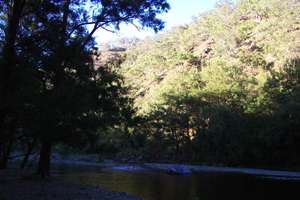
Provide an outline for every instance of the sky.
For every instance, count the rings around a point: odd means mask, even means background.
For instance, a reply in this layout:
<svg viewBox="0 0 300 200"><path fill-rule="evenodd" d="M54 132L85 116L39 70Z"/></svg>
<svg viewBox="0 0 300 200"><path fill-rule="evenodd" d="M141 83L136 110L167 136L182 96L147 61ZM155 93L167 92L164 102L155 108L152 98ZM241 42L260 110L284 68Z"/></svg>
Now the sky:
<svg viewBox="0 0 300 200"><path fill-rule="evenodd" d="M171 8L168 13L162 14L158 16L165 22L165 27L164 31L170 30L173 27L181 25L187 24L192 21L193 17L197 17L200 14L209 10L213 9L216 4L218 0L168 0L169 4L170 4ZM119 38L128 37L137 37L142 39L148 36L153 36L156 34L150 30L138 30L132 25L121 24L119 33L114 33L108 32L104 30L98 30L94 35L98 44L116 40Z"/></svg>

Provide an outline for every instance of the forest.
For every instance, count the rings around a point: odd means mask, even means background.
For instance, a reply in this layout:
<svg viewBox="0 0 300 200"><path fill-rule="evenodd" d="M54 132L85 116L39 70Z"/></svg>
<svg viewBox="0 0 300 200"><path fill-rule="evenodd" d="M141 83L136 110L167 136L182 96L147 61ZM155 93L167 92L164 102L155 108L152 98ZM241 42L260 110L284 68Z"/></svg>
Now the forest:
<svg viewBox="0 0 300 200"><path fill-rule="evenodd" d="M134 42L122 55L124 60L116 71L124 77L124 85L128 90L129 97L133 100L134 117L135 121L128 130L129 146L120 146L118 141L122 141L122 134L117 138L113 129L99 137L99 152L105 150L117 152L121 155L132 155L141 160L167 162L196 163L212 165L281 168L299 168L300 138L299 120L300 114L300 14L300 2L285 0L243 0L236 3L225 2L218 4L215 9L194 19L192 23L184 26L176 27L171 30L156 37ZM117 45L122 46L122 40Z"/></svg>
<svg viewBox="0 0 300 200"><path fill-rule="evenodd" d="M191 24L173 30L156 38L141 42L126 52L126 59L120 69L125 78L125 83L131 88L130 93L134 100L134 105L137 110L137 115L145 119L137 135L146 134L145 156L156 159L172 159L187 162L200 162L212 164L239 165L299 166L299 111L300 46L299 1L255 0L251 1L240 1L237 5L229 4L222 4L212 12L202 15Z"/></svg>
<svg viewBox="0 0 300 200"><path fill-rule="evenodd" d="M70 153L95 154L99 155L99 161L109 159L119 162L156 162L189 163L210 165L281 168L296 168L300 165L300 2L296 0L240 0L236 2L224 1L217 4L216 8L195 18L192 23L176 27L171 30L143 40L129 38L118 41L115 48L106 50L97 47L93 34L99 29L110 31L119 29L121 23L132 23L158 32L164 28L164 23L156 15L169 11L170 5L164 0L111 1L107 0L0 0L0 168L4 170L17 152L22 157L21 168L25 167L31 154L38 154L37 167L36 171L43 177L49 176L52 153L66 151Z"/></svg>

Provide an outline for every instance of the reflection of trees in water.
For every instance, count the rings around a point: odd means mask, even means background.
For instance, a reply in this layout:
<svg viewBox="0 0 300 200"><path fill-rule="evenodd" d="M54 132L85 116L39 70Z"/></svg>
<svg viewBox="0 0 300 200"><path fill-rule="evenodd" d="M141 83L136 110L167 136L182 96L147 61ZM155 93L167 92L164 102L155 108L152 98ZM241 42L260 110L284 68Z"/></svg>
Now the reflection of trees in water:
<svg viewBox="0 0 300 200"><path fill-rule="evenodd" d="M245 175L231 174L212 174L207 173L195 174L187 176L173 175L169 175L157 172L134 173L110 171L106 171L102 173L95 172L79 174L73 174L73 182L83 184L103 187L108 190L113 191L125 192L132 195L141 197L146 200L164 200L169 199L176 200L189 199L193 200L200 199L207 200L230 199L241 199L250 200L262 198L281 197L293 194L297 194L299 185L299 183L291 182L287 182L273 181Z"/></svg>

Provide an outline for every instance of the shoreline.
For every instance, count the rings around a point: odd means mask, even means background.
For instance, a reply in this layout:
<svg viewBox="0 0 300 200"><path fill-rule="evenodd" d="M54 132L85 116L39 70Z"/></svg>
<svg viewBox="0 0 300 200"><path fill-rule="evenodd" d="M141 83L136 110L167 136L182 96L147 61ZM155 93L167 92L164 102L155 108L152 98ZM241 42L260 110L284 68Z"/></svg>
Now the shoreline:
<svg viewBox="0 0 300 200"><path fill-rule="evenodd" d="M120 171L135 172L152 171L181 175L188 175L198 173L225 173L244 174L248 175L264 177L273 179L277 179L288 180L288 179L295 180L300 180L300 171L285 170L277 170L265 168L238 167L215 166L203 165L184 164L170 163L118 163L113 161L105 162L97 162L94 160L89 161L83 157L83 159L67 159L54 158L51 162L52 168L62 168L66 167L75 168L87 168L96 169L111 170Z"/></svg>
<svg viewBox="0 0 300 200"><path fill-rule="evenodd" d="M300 172L293 171L279 170L261 169L251 168L229 167L219 167L199 165L195 165L175 164L153 163L146 163L144 164L147 168L160 170L172 173L183 174L181 175L196 173L226 173L243 174L271 178L278 179L282 178L283 179L287 179L300 180Z"/></svg>
<svg viewBox="0 0 300 200"><path fill-rule="evenodd" d="M223 167L200 165L180 164L158 163L148 163L134 164L111 163L107 164L107 163L80 162L73 163L70 161L66 161L62 162L55 162L55 164L73 166L77 164L78 167L87 167L100 168L106 170L122 171L133 172L143 172L148 171L161 172L170 174L183 175L190 175L200 173L222 173L241 174L268 178L272 179L291 180L300 180L300 171L277 170L267 169L236 167Z"/></svg>
<svg viewBox="0 0 300 200"><path fill-rule="evenodd" d="M66 181L62 180L62 178L58 176L53 176L44 180L37 176L33 175L32 171L23 171L16 169L6 169L4 170L0 170L0 200L41 200L39 199L48 200L54 200L52 199L61 200L125 200L142 200L141 198L135 197L127 194L123 192L115 192L107 191L100 187L86 186L70 183Z"/></svg>
<svg viewBox="0 0 300 200"><path fill-rule="evenodd" d="M54 199L59 200L99 200L142 200L141 198L132 196L122 192L110 192L98 186L87 186L76 184L66 181L57 173L53 173L50 178L43 180L38 176L34 175L32 170L21 170L14 168L10 168L5 170L0 170L0 200L37 200L41 199L48 200ZM248 175L282 181L300 181L300 172L262 169L225 167L217 167L196 165L180 164L152 163L134 164L101 163L75 161L65 160L62 162L56 159L53 163L53 172L56 172L55 168L66 167L74 168L78 167L82 170L97 169L105 173L106 170L123 171L131 173L142 173L151 171L155 173L164 173L178 175L190 175L204 173L222 173Z"/></svg>
<svg viewBox="0 0 300 200"><path fill-rule="evenodd" d="M68 160L60 161L57 160L52 163L57 166L62 165L74 167L89 167L102 169L107 170L123 171L132 172L142 172L151 170L152 171L161 172L170 174L185 175L190 175L198 173L223 173L242 174L263 177L272 179L293 180L300 180L300 171L277 170L241 167L222 167L202 165L180 164L158 163L134 163L130 164L116 163L100 163L80 161L66 161Z"/></svg>

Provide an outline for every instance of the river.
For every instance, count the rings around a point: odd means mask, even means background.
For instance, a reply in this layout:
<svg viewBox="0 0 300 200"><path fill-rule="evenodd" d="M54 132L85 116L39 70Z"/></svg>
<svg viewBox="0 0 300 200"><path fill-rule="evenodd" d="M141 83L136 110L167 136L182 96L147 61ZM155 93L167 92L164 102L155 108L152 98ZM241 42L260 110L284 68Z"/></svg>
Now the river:
<svg viewBox="0 0 300 200"><path fill-rule="evenodd" d="M110 191L125 192L132 195L140 197L145 200L210 200L233 199L248 200L271 199L280 199L285 200L298 198L300 190L300 180L279 180L250 175L241 174L219 173L201 173L185 175L174 175L150 170L137 172L120 171L104 169L78 169L60 170L60 175L67 181L83 185L98 186Z"/></svg>

